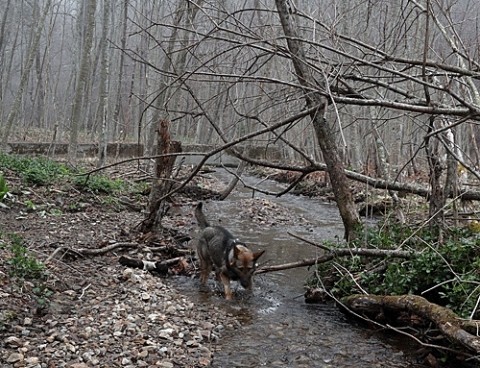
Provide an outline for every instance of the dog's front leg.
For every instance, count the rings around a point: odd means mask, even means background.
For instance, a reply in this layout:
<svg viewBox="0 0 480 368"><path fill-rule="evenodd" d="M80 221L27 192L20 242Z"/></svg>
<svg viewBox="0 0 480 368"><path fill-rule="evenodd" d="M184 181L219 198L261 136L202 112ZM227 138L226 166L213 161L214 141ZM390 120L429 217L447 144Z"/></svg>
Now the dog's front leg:
<svg viewBox="0 0 480 368"><path fill-rule="evenodd" d="M230 286L230 278L222 273L220 273L220 278L224 286L224 291L226 300L231 300L232 298L232 292Z"/></svg>

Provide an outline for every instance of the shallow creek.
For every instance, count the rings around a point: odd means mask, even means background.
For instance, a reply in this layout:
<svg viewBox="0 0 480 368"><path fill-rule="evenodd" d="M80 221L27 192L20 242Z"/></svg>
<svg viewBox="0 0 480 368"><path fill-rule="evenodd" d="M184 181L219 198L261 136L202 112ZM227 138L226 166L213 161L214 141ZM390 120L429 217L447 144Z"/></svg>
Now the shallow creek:
<svg viewBox="0 0 480 368"><path fill-rule="evenodd" d="M422 367L414 362L408 350L415 348L398 337L380 334L356 325L347 319L333 304L310 305L303 302L304 283L309 271L303 268L258 275L255 280L253 296L246 296L234 282L234 289L239 292L232 302L226 302L219 292L205 293L198 292L198 280L178 281L176 286L191 297L195 303L203 304L212 303L235 315L242 323L242 328L233 333L222 336L213 363L213 367L351 367L359 368L386 367ZM222 225L255 249L266 249L266 253L258 263L278 264L314 257L318 251L315 247L303 243L288 235L287 231L315 240L341 238L343 229L336 207L316 199L287 195L277 198L268 196L268 200L287 208L299 218L298 225L288 225L264 226L258 225L239 213L238 201L252 198L252 191L239 183L235 192L222 202L206 202L204 210L211 223ZM261 181L261 187L270 190L277 190L282 186L272 181ZM227 183L230 178L226 172L219 171L216 175ZM260 179L247 176L246 181L250 186L259 183ZM262 194L256 192L254 198L267 198ZM216 288L215 284L211 281L210 288Z"/></svg>

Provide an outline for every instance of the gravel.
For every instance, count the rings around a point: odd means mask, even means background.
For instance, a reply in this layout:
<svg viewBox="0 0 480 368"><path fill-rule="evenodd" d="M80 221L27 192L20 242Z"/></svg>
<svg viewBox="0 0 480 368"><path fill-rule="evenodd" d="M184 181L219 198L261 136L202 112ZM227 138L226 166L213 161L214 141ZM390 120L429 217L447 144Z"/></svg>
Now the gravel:
<svg viewBox="0 0 480 368"><path fill-rule="evenodd" d="M11 318L8 327L1 332L0 353L1 367L61 368L116 367L207 367L211 365L217 340L225 330L238 328L238 323L232 316L212 305L198 306L170 286L168 282L141 270L120 268L113 266L102 271L112 276L104 279L108 286L88 284L84 287L65 291L53 295L47 313L42 316ZM3 293L2 297L9 297L8 293Z"/></svg>

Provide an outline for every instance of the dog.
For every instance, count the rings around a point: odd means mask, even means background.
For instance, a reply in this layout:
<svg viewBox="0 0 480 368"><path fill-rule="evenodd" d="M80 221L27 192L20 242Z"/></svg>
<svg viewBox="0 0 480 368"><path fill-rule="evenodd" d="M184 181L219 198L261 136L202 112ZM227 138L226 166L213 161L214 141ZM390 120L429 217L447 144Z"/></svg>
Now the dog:
<svg viewBox="0 0 480 368"><path fill-rule="evenodd" d="M253 252L242 242L237 239L227 230L223 227L219 226L211 226L207 220L202 210L204 204L200 201L195 208L195 216L201 231L197 245L197 255L199 259L200 267L200 279L201 285L205 287L210 273L214 269L217 277L222 283L224 287L225 299L232 300L232 292L230 286L231 281L239 281L243 288L250 291L252 288L252 278L256 268L256 262L259 257L263 255L265 251Z"/></svg>

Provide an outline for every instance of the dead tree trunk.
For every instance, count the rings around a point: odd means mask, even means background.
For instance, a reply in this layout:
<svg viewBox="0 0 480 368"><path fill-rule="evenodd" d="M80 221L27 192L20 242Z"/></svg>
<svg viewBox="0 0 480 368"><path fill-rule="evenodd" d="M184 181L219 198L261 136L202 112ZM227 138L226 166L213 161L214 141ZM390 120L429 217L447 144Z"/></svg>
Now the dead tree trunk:
<svg viewBox="0 0 480 368"><path fill-rule="evenodd" d="M310 114L316 137L324 158L337 205L345 228L345 240L352 240L356 235L356 233L361 224L350 190L343 163L339 154L332 127L329 125L324 116L328 105L327 101L320 93L312 92L313 88L327 90L326 82L322 82L323 77L315 78L312 70L308 66L308 62L294 22L293 12L288 0L276 0L276 5L284 33L286 37L289 53L298 79L304 90L305 101L308 108L312 108L318 106L318 110L314 111Z"/></svg>
<svg viewBox="0 0 480 368"><path fill-rule="evenodd" d="M142 233L154 232L161 227L161 219L166 213L168 209L167 197L164 197L173 189L174 183L172 174L176 156L160 156L172 153L178 153L182 151L180 142L171 140L169 127L170 123L166 120L160 120L157 131L157 156L156 161L154 178L150 194L147 218L142 222L141 229Z"/></svg>

